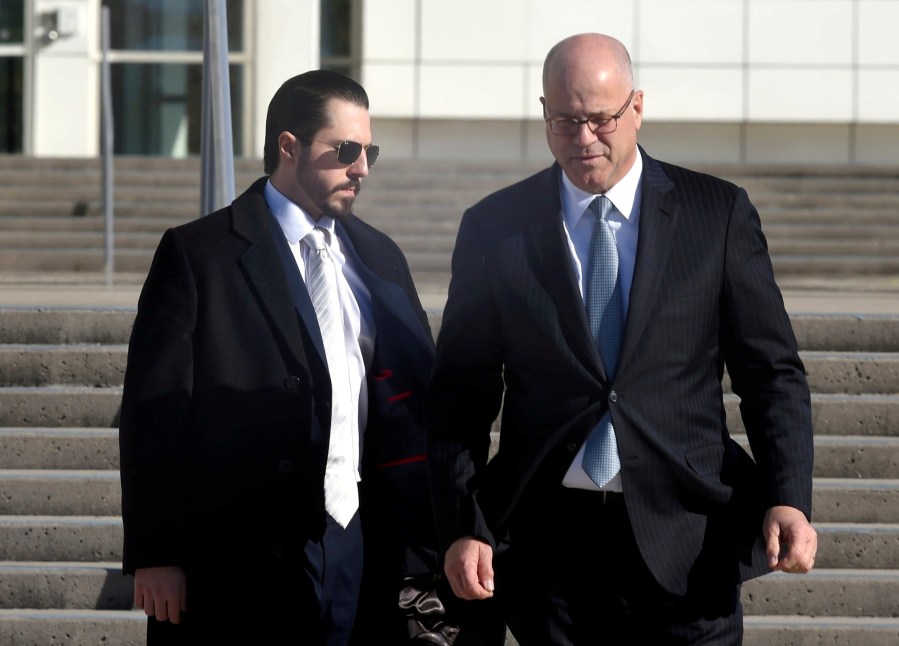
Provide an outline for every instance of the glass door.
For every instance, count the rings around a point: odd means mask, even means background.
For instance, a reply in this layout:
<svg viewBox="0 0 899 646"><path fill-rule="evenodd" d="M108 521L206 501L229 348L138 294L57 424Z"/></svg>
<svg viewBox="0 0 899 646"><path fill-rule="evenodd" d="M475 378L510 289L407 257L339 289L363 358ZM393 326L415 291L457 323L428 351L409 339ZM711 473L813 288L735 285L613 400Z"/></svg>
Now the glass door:
<svg viewBox="0 0 899 646"><path fill-rule="evenodd" d="M25 0L0 0L0 154L9 153L22 153L24 149L24 140L25 126L24 122L25 78Z"/></svg>
<svg viewBox="0 0 899 646"><path fill-rule="evenodd" d="M174 157L194 156L200 153L202 87L203 0L104 0L103 5L110 7L111 37L110 49L113 113L115 117L115 155L156 155ZM234 156L242 154L244 87L243 0L226 0L227 12Z"/></svg>

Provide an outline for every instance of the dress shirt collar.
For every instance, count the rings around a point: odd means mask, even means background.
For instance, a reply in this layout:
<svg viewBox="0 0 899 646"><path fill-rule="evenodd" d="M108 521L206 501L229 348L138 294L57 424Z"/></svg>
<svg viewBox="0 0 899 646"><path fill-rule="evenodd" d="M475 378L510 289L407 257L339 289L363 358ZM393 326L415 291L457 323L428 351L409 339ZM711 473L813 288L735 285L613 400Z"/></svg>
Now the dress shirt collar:
<svg viewBox="0 0 899 646"><path fill-rule="evenodd" d="M626 219L630 219L635 203L643 168L642 155L637 148L634 164L624 177L604 194L610 200L617 211ZM562 170L561 175L561 195L563 216L570 231L574 228L585 213L590 203L594 199L595 195L582 190L574 185Z"/></svg>
<svg viewBox="0 0 899 646"><path fill-rule="evenodd" d="M336 239L335 230L335 220L329 216L322 216L319 221L315 221L302 208L278 191L269 179L264 188L264 197L269 207L282 228L285 236L290 244L296 244L304 238L315 227L324 228L329 234L328 238L329 246L333 247Z"/></svg>

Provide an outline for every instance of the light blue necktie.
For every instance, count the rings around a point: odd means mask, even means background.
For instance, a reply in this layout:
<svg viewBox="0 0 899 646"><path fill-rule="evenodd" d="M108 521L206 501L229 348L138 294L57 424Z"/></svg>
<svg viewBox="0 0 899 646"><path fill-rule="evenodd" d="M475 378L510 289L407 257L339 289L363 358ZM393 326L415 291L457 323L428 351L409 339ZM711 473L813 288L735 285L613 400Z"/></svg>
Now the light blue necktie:
<svg viewBox="0 0 899 646"><path fill-rule="evenodd" d="M588 207L596 219L590 244L585 289L586 308L591 333L599 351L609 380L614 377L623 327L623 308L618 270L618 253L614 235L607 219L613 205L606 196L597 196ZM585 471L599 487L605 486L620 469L618 450L611 418L608 410L588 437L582 463Z"/></svg>

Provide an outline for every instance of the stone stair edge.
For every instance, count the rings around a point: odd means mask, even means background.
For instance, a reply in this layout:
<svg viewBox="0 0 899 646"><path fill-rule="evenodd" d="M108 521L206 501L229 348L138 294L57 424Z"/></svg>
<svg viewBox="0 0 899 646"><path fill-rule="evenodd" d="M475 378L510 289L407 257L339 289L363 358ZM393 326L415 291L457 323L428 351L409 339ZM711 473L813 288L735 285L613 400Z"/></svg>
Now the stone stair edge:
<svg viewBox="0 0 899 646"><path fill-rule="evenodd" d="M899 179L899 166L892 164L870 164L864 163L840 164L786 163L739 163L718 162L690 164L698 171L731 174L748 170L757 175L779 177L799 175L820 176L840 176L856 174L867 175L882 175ZM50 167L57 166L83 168L95 166L99 169L103 159L99 157L74 157L70 156L40 157L17 154L0 154L0 168L22 168L27 166ZM179 158L149 155L114 155L114 164L124 167L135 167L143 170L153 166L185 168L201 167L200 155L191 155ZM462 166L474 168L495 168L497 163L469 160L392 159L388 157L379 161L379 167L391 165L406 168L412 168L428 165L439 168ZM247 168L262 168L262 158L252 155L234 157L233 162L236 170ZM502 166L507 168L514 165L543 167L549 162L542 160L523 160L519 162L502 162Z"/></svg>
<svg viewBox="0 0 899 646"><path fill-rule="evenodd" d="M789 315L802 352L816 357L821 353L828 352L859 355L895 352L899 350L899 314L819 314L797 313ZM0 305L0 329L8 330L27 322L29 326L40 326L56 330L69 324L82 328L81 334L85 333L84 328L95 333L97 328L110 322L112 318L118 317L120 326L119 335L125 333L135 313L135 307L99 306L44 306L36 307ZM430 314L435 323L439 323L442 312L441 308L432 308ZM29 333L26 337L21 334L7 337L12 339L35 338L36 334ZM127 342L119 336L119 343Z"/></svg>

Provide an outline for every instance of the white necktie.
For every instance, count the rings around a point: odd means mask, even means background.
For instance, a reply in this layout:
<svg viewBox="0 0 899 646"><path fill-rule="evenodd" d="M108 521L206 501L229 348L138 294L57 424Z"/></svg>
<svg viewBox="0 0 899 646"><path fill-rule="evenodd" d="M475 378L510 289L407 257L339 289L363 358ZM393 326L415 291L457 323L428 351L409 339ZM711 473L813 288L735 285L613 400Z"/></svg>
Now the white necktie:
<svg viewBox="0 0 899 646"><path fill-rule="evenodd" d="M353 449L351 416L356 413L352 410L352 398L342 315L338 291L337 274L338 269L328 249L325 230L316 226L303 240L310 248L306 265L306 283L317 317L323 341L332 386L330 438L325 477L325 508L329 515L344 528L348 525L358 507L358 491L355 473L355 458Z"/></svg>

